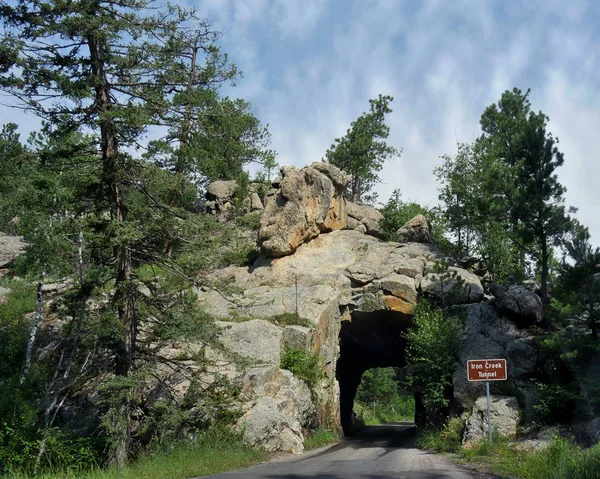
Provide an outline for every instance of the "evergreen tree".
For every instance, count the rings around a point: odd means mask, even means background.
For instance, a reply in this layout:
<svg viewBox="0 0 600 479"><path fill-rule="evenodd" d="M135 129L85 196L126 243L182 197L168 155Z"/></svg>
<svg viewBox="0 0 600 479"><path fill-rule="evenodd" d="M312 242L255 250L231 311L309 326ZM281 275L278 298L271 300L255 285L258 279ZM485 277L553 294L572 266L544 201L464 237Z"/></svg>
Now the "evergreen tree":
<svg viewBox="0 0 600 479"><path fill-rule="evenodd" d="M365 194L371 191L372 187L381 180L378 174L386 160L392 159L400 156L401 151L388 145L385 141L389 135L389 128L385 123L385 116L393 111L389 106L394 97L379 95L377 99L369 99L370 111L364 113L352 123L345 136L341 138L336 138L334 144L326 151L325 160L343 170L351 176L347 197L354 202L358 202L365 198Z"/></svg>
<svg viewBox="0 0 600 479"><path fill-rule="evenodd" d="M52 0L46 2L21 0L15 4L0 3L0 14L5 25L0 48L0 89L16 98L18 107L32 112L47 122L45 133L52 148L40 148L37 157L45 172L53 165L63 165L68 162L73 169L83 171L86 164L95 172L84 180L77 196L81 201L70 205L62 217L71 218L79 211L85 220L87 250L91 263L82 278L81 289L102 286L111 296L110 300L103 299L93 314L99 323L94 330L101 342L113 355L102 364L112 365L117 376L110 389L114 401L103 417L103 424L113 441L113 459L123 465L132 451L135 376L128 378L150 358L152 347L144 348L138 337L139 324L146 319L162 326L146 338L156 344L161 334L171 334L184 319L197 323L193 332L180 326L187 336L202 334L208 330L193 309L193 294L182 294L186 287L178 283L176 293L166 291L155 276L144 272L144 265L166 267L176 277L191 281L190 275L165 252L180 240L190 247L210 234L202 229L202 221L192 221L181 207L192 203L196 193L181 175L152 167L134 156L150 127L179 127L181 145L186 144L188 135L184 127L192 129L197 119L190 97L214 99L218 85L233 78L235 70L216 46L208 24L196 18L194 12L171 6L160 7L147 0L99 0L76 2ZM199 50L196 42L190 51L190 36L205 31ZM231 133L233 137L248 130L243 127ZM76 141L69 140L80 132L86 132ZM238 103L231 107L244 110L244 106ZM197 58L202 52L204 64ZM56 214L46 211L49 218Z"/></svg>
<svg viewBox="0 0 600 479"><path fill-rule="evenodd" d="M3 4L1 13L7 28L2 40L2 56L10 61L5 67L0 81L1 89L19 99L19 107L33 112L50 123L54 137L80 129L89 129L94 135L90 143L98 152L98 160L102 166L101 187L110 215L101 228L109 236L113 251L115 294L113 299L123 330L123 335L116 348L116 373L126 376L132 366L136 345L137 327L136 292L133 282L132 246L143 235L129 217L126 196L129 188L139 184L138 169L128 151L138 146L149 125L163 125L190 118L190 109L180 96L202 95L207 84L210 97L212 85L232 78L232 70L213 42L214 37L206 23L198 20L193 12L174 7L156 10L149 0L64 2L60 0L27 2L22 0L14 6ZM207 59L206 66L190 60L189 31L202 31L201 44ZM192 53L198 53L196 42Z"/></svg>
<svg viewBox="0 0 600 479"><path fill-rule="evenodd" d="M557 148L558 141L547 129L548 117L542 112L535 113L530 109L529 90L524 93L516 88L511 91L504 92L499 102L486 108L480 121L483 132L477 143L492 164L491 170L501 174L491 175L495 183L493 191L499 193L493 201L505 211L510 223L516 245L523 258L526 253L536 259L540 268L541 292L542 299L546 305L549 301L548 286L550 248L571 226L564 203L565 188L558 181L556 171L564 162L564 156Z"/></svg>
<svg viewBox="0 0 600 479"><path fill-rule="evenodd" d="M574 264L563 260L560 269L559 283L557 294L563 302L570 305L572 315L581 319L589 329L593 340L597 340L600 330L600 248L591 246L589 230L575 221L568 240L564 242L565 248Z"/></svg>

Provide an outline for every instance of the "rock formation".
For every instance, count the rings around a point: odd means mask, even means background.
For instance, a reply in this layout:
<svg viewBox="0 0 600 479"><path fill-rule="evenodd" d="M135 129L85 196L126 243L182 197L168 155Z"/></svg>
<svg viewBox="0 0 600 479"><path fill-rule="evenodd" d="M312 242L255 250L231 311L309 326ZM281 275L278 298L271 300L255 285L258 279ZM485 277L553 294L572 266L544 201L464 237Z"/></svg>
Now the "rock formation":
<svg viewBox="0 0 600 479"><path fill-rule="evenodd" d="M393 366L402 367L405 363L405 344L400 333L410 326L418 296L429 295L466 309L465 335L469 336L460 355L461 361L495 356L507 358L513 380L510 387L521 391L521 408L531 408L531 392L525 376L538 365L537 350L531 343L528 335L502 314L493 302L483 302L483 288L477 276L456 266L441 271L436 265L443 256L434 244L422 242L386 243L359 230L344 229L344 210L350 218L341 196L343 182L330 165L314 164L304 169L283 169L280 189L271 193L261 221L262 256L250 267L229 267L216 272L215 277L220 283L233 285L241 292L227 295L206 288L198 291L199 305L213 315L222 319L224 343L234 351L257 362L254 370L228 375L244 384L251 397L240 422L253 442L264 444L269 448L297 451L310 424L342 424L346 430L351 426L352 404L362 373L372 367ZM285 345L304 349L319 356L325 376L313 389L310 405L300 398L307 397L287 373L279 369L277 359ZM454 377L454 391L457 407L470 411L481 394L481 384L466 383L465 366L460 364ZM286 315L296 316L304 326L277 326L277 318ZM280 378L265 390L256 387L256 371L261 371L259 377ZM259 426L264 423L281 434L285 441L278 441ZM265 394L271 399L261 399Z"/></svg>
<svg viewBox="0 0 600 479"><path fill-rule="evenodd" d="M0 232L0 275L9 267L13 260L25 250L26 244L21 236L10 236Z"/></svg>
<svg viewBox="0 0 600 479"><path fill-rule="evenodd" d="M279 257L291 254L303 243L317 237L320 233L343 229L346 225L346 204L342 194L349 180L347 176L335 167L326 163L317 162L300 170L293 167L282 167L279 189L267 196L265 211L262 217L259 232L259 243L261 251L266 257Z"/></svg>
<svg viewBox="0 0 600 479"><path fill-rule="evenodd" d="M494 432L504 437L513 438L517 436L517 428L520 423L520 410L518 402L515 397L507 396L492 396L491 401L491 409L492 427ZM467 419L463 442L468 444L487 437L488 433L487 406L487 396L481 396L476 401L473 407L470 417Z"/></svg>
<svg viewBox="0 0 600 479"><path fill-rule="evenodd" d="M396 234L398 242L403 243L415 242L422 243L430 243L432 240L432 231L430 222L422 215L417 215L396 231Z"/></svg>

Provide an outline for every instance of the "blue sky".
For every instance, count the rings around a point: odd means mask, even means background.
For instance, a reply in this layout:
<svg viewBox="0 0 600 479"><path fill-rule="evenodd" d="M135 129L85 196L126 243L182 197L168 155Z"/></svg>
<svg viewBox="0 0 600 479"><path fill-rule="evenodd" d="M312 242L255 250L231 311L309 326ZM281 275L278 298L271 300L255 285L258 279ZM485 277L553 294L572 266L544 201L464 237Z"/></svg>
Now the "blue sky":
<svg viewBox="0 0 600 479"><path fill-rule="evenodd" d="M532 107L550 116L549 130L560 138L560 148L565 154L565 164L559 171L559 178L567 188L567 202L579 208L578 218L591 228L594 243L600 243L600 163L597 158L600 139L600 1L528 1L454 0L436 1L386 0L213 0L187 3L194 6L224 33L220 44L245 73L234 93L251 101L259 118L270 125L280 164L305 165L320 159L335 137L343 135L352 120L368 107L368 100L380 93L394 95L393 112L389 117L390 143L404 150L401 158L383 168L384 183L376 189L385 201L396 187L402 190L404 198L434 205L437 200L437 186L431 170L441 163L440 155L455 153L457 141L471 141L479 135L479 118L485 107L498 100L503 91L514 87L531 88Z"/></svg>
<svg viewBox="0 0 600 479"><path fill-rule="evenodd" d="M368 107L368 100L380 93L395 96L388 122L391 129L389 143L404 150L400 159L385 165L382 176L385 182L376 189L384 202L395 188L401 188L404 199L435 205L438 193L432 169L441 163L440 155L455 153L457 141L471 141L479 135L478 119L486 106L498 100L503 91L514 87L531 88L532 107L550 116L549 130L561 139L559 146L565 154L565 164L559 171L559 179L567 188L567 204L579 207L578 218L591 229L594 244L600 244L600 163L596 157L600 143L600 1L575 0L513 1L504 0L180 0L181 5L192 6L224 33L219 45L245 73L231 94L251 101L257 116L269 125L280 164L302 166L320 159L335 138L344 134L350 123ZM37 123L33 117L0 108L1 121L17 121L25 133Z"/></svg>

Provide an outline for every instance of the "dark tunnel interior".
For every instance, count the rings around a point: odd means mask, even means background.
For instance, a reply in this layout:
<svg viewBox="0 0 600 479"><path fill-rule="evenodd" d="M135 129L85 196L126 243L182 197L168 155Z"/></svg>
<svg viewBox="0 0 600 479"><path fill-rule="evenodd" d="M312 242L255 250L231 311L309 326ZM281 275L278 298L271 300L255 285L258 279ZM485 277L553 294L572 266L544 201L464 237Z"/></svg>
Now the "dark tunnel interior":
<svg viewBox="0 0 600 479"><path fill-rule="evenodd" d="M377 311L369 313L357 312L352 313L350 321L344 321L341 326L340 337L340 355L337 362L336 373L340 388L340 416L342 428L346 436L352 435L354 431L353 411L354 399L363 374L367 369L382 367L396 367L401 368L406 365L405 355L406 341L401 334L411 325L411 316L392 311Z"/></svg>

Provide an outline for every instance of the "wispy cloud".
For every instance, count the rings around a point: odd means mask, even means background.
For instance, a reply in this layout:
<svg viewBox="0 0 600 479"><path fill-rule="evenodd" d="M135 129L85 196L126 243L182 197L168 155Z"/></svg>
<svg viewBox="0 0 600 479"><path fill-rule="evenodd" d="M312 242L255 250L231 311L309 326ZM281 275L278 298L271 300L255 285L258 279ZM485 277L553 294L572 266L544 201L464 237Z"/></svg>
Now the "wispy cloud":
<svg viewBox="0 0 600 479"><path fill-rule="evenodd" d="M345 133L351 121L368 108L368 100L380 93L394 95L390 143L404 150L401 160L385 165L383 176L386 182L377 188L381 199L386 200L394 188L401 188L405 198L431 204L437 201L437 187L431 170L441 162L439 155L455 152L457 141L472 141L479 133L478 119L486 106L499 99L502 92L515 86L532 89L532 106L550 115L550 130L560 138L566 161L558 176L568 189L567 201L579 208L578 218L591 229L595 242L600 244L600 216L594 211L600 202L600 162L596 161L600 115L600 95L596 92L600 79L600 35L596 26L600 23L600 4L593 0L557 0L520 2L460 0L450 2L439 0L205 0L187 0L187 6L194 6L223 33L222 48L245 73L245 77L231 93L251 101L259 118L270 126L280 163L301 166L321 158L334 139Z"/></svg>

